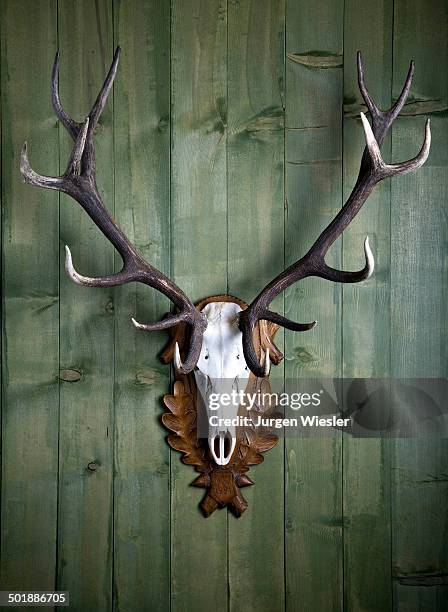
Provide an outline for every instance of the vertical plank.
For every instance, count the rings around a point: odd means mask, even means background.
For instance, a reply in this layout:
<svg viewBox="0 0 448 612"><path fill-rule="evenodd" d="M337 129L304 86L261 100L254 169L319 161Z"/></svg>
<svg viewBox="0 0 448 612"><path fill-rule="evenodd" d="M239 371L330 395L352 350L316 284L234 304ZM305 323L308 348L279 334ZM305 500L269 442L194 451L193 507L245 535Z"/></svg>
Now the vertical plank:
<svg viewBox="0 0 448 612"><path fill-rule="evenodd" d="M6 1L1 3L2 81L2 194L3 216L3 376L1 536L1 589L54 589L56 559L56 530L59 396L58 387L58 194L23 185L19 171L20 150L24 141L28 140L32 166L44 172L58 173L58 132L49 97L49 77L56 46L56 2Z"/></svg>
<svg viewBox="0 0 448 612"><path fill-rule="evenodd" d="M77 286L67 278L61 265L61 322L60 341L61 373L60 466L58 549L58 588L70 591L73 608L100 612L111 607L112 563L112 542L113 396L114 324L112 290L90 289ZM61 61L60 86L62 100L68 112L77 119L85 117L94 101L106 75L113 55L112 6L109 0L92 3L88 1L60 0L58 20ZM80 207L72 199L61 197L61 250L66 243L71 247L77 269L88 275L95 276L113 271L113 250ZM101 119L96 140L98 181L101 195L109 208L113 207L113 168L112 99L110 99ZM61 125L61 167L65 165L72 143ZM67 382L73 371L81 372L76 382Z"/></svg>
<svg viewBox="0 0 448 612"><path fill-rule="evenodd" d="M0 214L0 270L1 278L0 283L1 287L0 308L0 323L1 327L0 350L0 521L2 512L2 487L3 465L2 431L3 423L3 396L4 348L5 327L4 316L4 264L3 241L3 214ZM2 95L1 95L3 83L2 76L2 61L5 57L5 52L3 49L4 34L1 25L5 21L2 17L3 14L0 7L0 110L0 210L3 210L3 206L4 196L2 187L3 177L3 149L2 126L3 122L2 105ZM2 584L3 569L2 562L1 553L3 533L0 523L0 587Z"/></svg>
<svg viewBox="0 0 448 612"><path fill-rule="evenodd" d="M169 391L170 368L161 364L158 355L166 339L164 334L146 334L133 328L129 316L135 316L140 321L156 321L170 308L164 296L140 285L132 284L116 289L115 396L115 530L114 563L115 607L116 611L135 610L169 610L170 586L169 562L170 546L169 448L159 418L162 411L160 397ZM121 64L114 89L114 143L115 165L115 218L142 255L160 270L169 274L169 237L170 139L169 120L170 88L170 3L142 0L130 3L119 0L114 3L115 35L116 43L122 46Z"/></svg>
<svg viewBox="0 0 448 612"><path fill-rule="evenodd" d="M226 118L226 61L227 25L226 2L222 0L172 0L171 86L172 114L171 218L172 228L172 276L193 300L226 291L227 274ZM172 459L172 611L204 610L212 604L217 611L227 610L227 529L226 512L216 512L208 519L204 519L197 506L204 492L189 486L195 476L191 467L181 464L178 454L174 453Z"/></svg>
<svg viewBox="0 0 448 612"><path fill-rule="evenodd" d="M286 186L287 208L285 232L286 266L302 256L340 208L342 200L342 84L343 1L303 1L286 3ZM285 503L286 537L286 601L288 610L342 610L343 553L342 548L342 492L341 435L335 432L329 437L319 439L316 432L311 439L286 439L286 480ZM341 328L340 289L338 285L308 278L286 292L285 315L299 321L319 320L319 324L313 331L302 334L285 333L285 378L298 380L303 377L339 377L341 373ZM336 245L327 258L334 265L340 265L340 246Z"/></svg>
<svg viewBox="0 0 448 612"><path fill-rule="evenodd" d="M269 0L262 3L249 0L229 4L228 27L228 223L229 293L249 301L273 278L284 268L283 234L284 198L284 114L283 107L284 81L284 0ZM279 610L284 608L284 536L283 441L276 448L265 455L265 463L254 469L252 475L256 485L243 491L250 506L239 520L229 514L229 580L230 610ZM283 365L273 369L272 377L283 377ZM267 559L270 567L268 581L265 576ZM281 312L283 298L273 309ZM281 333L276 341L281 341Z"/></svg>
<svg viewBox="0 0 448 612"><path fill-rule="evenodd" d="M382 611L391 609L392 601L391 572L390 469L390 441L386 439L353 438L348 433L343 440L344 489L343 495L344 513L344 601L346 610ZM390 374L390 181L378 186L343 236L343 268L349 270L361 269L364 256L362 245L367 234L375 254L375 275L366 282L343 286L343 378L386 379ZM380 108L388 108L391 104L392 62L392 31L393 3L389 0L376 3L346 0L344 33L344 200L348 197L356 180L364 146L364 137L358 113L364 108L357 80L356 53L359 48L363 54L368 88ZM390 139L382 147L383 156L390 160ZM346 391L351 391L349 382Z"/></svg>
<svg viewBox="0 0 448 612"><path fill-rule="evenodd" d="M447 322L446 313L447 279L446 243L448 234L445 209L448 196L447 177L448 157L446 143L448 138L447 97L448 76L442 68L448 61L446 25L448 17L448 5L442 0L396 0L394 15L394 97L398 92L407 62L414 56L416 71L410 100L406 107L406 115L397 124L393 132L393 159L410 158L422 143L425 116L431 115L433 142L429 160L418 173L398 178L392 183L392 268L391 272L392 330L392 365L394 375L405 378L428 378L447 377ZM446 576L448 569L447 547L448 455L447 441L428 438L395 440L393 460L393 553L394 609L407 611L420 610L446 610L447 588L437 580L435 586L429 586L432 577L439 575ZM417 577L422 579L421 587L408 584Z"/></svg>

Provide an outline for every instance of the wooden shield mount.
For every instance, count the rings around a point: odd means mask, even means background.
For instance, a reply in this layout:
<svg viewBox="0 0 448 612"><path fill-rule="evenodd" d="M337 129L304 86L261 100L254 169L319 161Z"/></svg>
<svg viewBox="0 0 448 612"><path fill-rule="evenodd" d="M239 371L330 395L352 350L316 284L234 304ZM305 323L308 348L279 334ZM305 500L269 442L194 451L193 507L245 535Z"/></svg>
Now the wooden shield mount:
<svg viewBox="0 0 448 612"><path fill-rule="evenodd" d="M206 517L210 516L216 509L227 506L239 518L249 505L239 489L255 484L247 474L250 467L262 463L264 459L263 453L274 447L278 441L278 437L265 430L258 432L256 427L239 432L236 448L228 465L217 465L213 459L206 439L197 437L198 404L196 384L194 373L180 374L176 372L173 393L164 396L164 403L169 412L162 414L162 423L172 432L167 438L168 444L174 449L182 453L181 459L184 464L191 465L199 474L191 484L208 490L199 506ZM279 326L266 321L259 321L254 332L254 342L258 354L269 349L271 361L276 365L284 357L272 341ZM167 363L173 361L175 344L177 341L181 350L188 345L188 327L184 324L180 324L172 330L170 343L162 354L162 360ZM270 393L270 385L267 378L257 378L251 372L246 388L246 392L255 393L260 390L264 393ZM248 305L240 299L226 295L208 297L197 305L198 311L211 302L235 302L244 310ZM271 406L261 407L263 415L271 412Z"/></svg>

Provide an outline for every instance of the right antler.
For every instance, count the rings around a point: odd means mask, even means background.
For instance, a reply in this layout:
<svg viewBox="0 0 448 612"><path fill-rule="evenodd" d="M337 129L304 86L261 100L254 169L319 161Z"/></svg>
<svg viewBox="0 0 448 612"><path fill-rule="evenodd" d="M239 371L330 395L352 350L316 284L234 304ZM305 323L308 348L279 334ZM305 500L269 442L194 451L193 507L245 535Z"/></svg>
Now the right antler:
<svg viewBox="0 0 448 612"><path fill-rule="evenodd" d="M378 108L372 99L365 85L364 78L364 70L361 55L359 51L357 56L359 88L372 118L373 131L365 115L361 113L366 142L357 181L346 203L304 256L276 277L263 289L246 310L242 311L239 316L239 327L243 334L243 349L247 365L256 376L263 376L269 369L269 354L267 354L263 366L259 362L254 347L252 333L259 320L267 320L294 331L305 331L311 329L316 323L303 324L297 323L269 310L269 305L277 295L296 282L307 277L314 276L335 282L350 283L360 282L368 278L373 272L374 262L367 237L364 244L366 264L362 270L355 272L336 270L326 264L325 257L330 247L354 218L376 185L383 179L416 170L424 164L429 154L431 136L430 131L429 118L426 124L424 143L418 155L413 159L397 164L386 164L383 160L379 149L390 127L403 107L410 89L414 68L412 61L404 87L397 101L389 110L383 111Z"/></svg>
<svg viewBox="0 0 448 612"><path fill-rule="evenodd" d="M178 345L176 345L175 361L176 367L181 373L188 373L195 367L201 350L203 333L207 325L204 315L198 311L183 291L161 272L152 266L142 258L109 214L102 201L97 189L95 155L93 141L94 131L111 90L118 66L121 48L117 47L112 64L103 86L86 120L82 124L75 121L64 111L59 96L59 54L56 55L52 73L52 102L56 114L75 142L66 170L61 177L51 177L38 174L30 166L27 154L27 143L22 148L20 169L25 181L32 185L61 191L69 195L79 203L106 237L118 251L123 261L123 266L120 272L106 276L94 278L83 276L74 269L70 249L66 245L66 271L75 283L91 287L108 287L122 285L131 282L140 282L156 289L170 299L177 308L180 313L171 315L159 322L148 325L139 323L132 319L135 326L139 329L150 331L166 329L182 322L189 324L191 331L190 347L184 363L181 362Z"/></svg>

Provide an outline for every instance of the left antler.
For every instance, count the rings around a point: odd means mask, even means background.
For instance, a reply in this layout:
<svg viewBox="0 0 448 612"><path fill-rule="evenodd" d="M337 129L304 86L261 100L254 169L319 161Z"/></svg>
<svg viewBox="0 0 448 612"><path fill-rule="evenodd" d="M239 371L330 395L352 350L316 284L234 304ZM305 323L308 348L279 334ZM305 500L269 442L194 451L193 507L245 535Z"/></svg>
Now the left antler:
<svg viewBox="0 0 448 612"><path fill-rule="evenodd" d="M178 345L176 345L175 358L176 368L182 373L188 373L195 367L201 350L203 333L207 325L204 315L198 311L190 300L176 284L142 258L127 237L118 226L108 212L97 189L95 155L93 139L95 128L106 103L117 71L121 49L117 47L111 67L100 92L89 114L83 123L76 122L65 111L59 99L59 54L56 55L52 73L52 102L56 114L75 142L65 173L59 177L44 176L37 173L31 168L28 159L26 142L22 149L20 169L25 181L32 185L56 190L66 193L78 202L120 254L123 261L123 266L120 272L102 277L91 278L81 275L74 269L70 249L66 245L66 270L72 280L77 284L92 287L110 287L133 282L140 282L156 289L170 299L177 308L178 313L171 315L159 322L147 325L138 323L132 319L136 328L148 331L166 329L182 322L189 324L191 331L190 346L184 363L181 362Z"/></svg>
<svg viewBox="0 0 448 612"><path fill-rule="evenodd" d="M239 316L239 327L243 334L243 346L246 362L253 373L260 377L265 375L266 365L262 366L257 357L254 347L252 334L258 320L267 320L294 331L305 331L314 327L316 321L306 324L297 323L269 310L269 305L277 295L296 282L307 277L314 276L335 282L348 283L362 282L372 274L374 267L374 261L367 237L364 243L365 265L362 270L355 272L344 271L335 269L326 264L325 257L330 247L354 218L376 185L385 178L414 171L421 167L428 158L431 138L429 118L426 123L424 143L418 155L413 159L397 164L386 164L381 157L380 147L390 127L402 109L410 89L415 64L411 63L404 87L397 101L388 111L382 111L377 107L366 88L364 80L364 71L361 53L358 51L357 58L359 88L372 118L372 128L362 112L361 116L366 142L366 147L363 154L358 178L351 194L343 207L305 255L270 282L259 294L246 310L242 311Z"/></svg>

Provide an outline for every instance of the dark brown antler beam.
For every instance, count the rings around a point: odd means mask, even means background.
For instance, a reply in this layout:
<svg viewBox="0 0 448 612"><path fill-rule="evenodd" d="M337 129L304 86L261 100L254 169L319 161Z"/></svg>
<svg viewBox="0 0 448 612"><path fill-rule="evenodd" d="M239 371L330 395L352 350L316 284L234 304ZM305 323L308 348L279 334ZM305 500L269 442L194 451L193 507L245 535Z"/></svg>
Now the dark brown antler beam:
<svg viewBox="0 0 448 612"><path fill-rule="evenodd" d="M203 333L207 325L204 315L196 310L195 306L177 285L141 257L128 239L109 214L97 190L95 154L93 140L94 132L111 90L117 72L121 48L117 47L112 64L98 96L85 122L78 123L67 114L61 103L59 95L59 54L56 55L52 73L52 102L56 114L75 142L66 170L60 178L37 174L29 165L26 142L22 149L20 169L25 181L32 185L56 190L66 193L79 203L106 237L118 251L123 261L123 266L120 272L106 276L93 278L81 275L74 268L70 251L66 245L66 270L72 280L77 284L92 287L109 287L134 282L140 282L156 289L171 300L179 312L159 322L148 325L141 324L132 319L137 328L149 331L165 329L181 322L187 323L191 329L190 348L183 364L177 348L177 369L182 373L188 373L195 367L201 350Z"/></svg>
<svg viewBox="0 0 448 612"><path fill-rule="evenodd" d="M361 271L351 272L334 269L326 264L325 257L330 247L352 221L376 185L383 179L414 171L421 167L428 158L431 138L429 118L426 124L424 143L418 155L413 159L397 164L386 164L381 157L380 147L390 127L402 109L410 89L415 65L411 63L404 87L397 101L389 110L383 111L378 108L367 90L364 80L364 70L361 53L358 51L357 58L359 88L371 115L372 127L362 112L361 117L365 135L366 143L357 180L352 192L345 204L330 224L325 229L305 255L270 282L239 317L239 326L243 334L243 344L245 359L252 372L258 376L264 376L264 368L260 363L255 352L253 341L253 330L259 320L267 320L294 331L305 331L311 329L317 323L302 324L291 321L269 310L269 306L275 297L291 285L304 278L314 276L335 282L348 283L360 282L366 279L373 273L374 265L373 257L367 237L364 246L366 264Z"/></svg>

